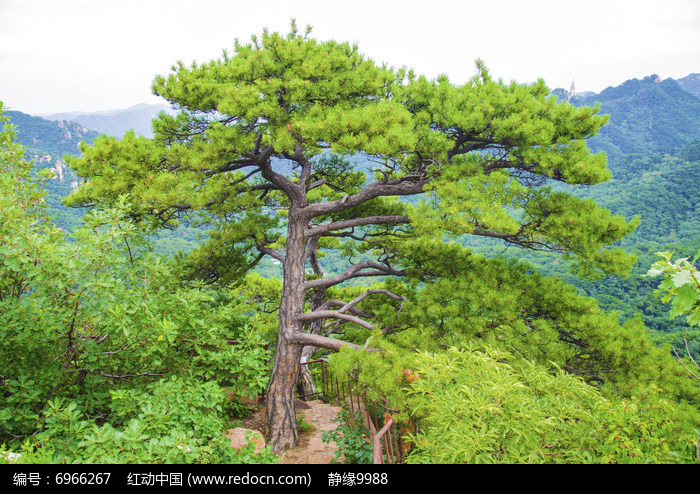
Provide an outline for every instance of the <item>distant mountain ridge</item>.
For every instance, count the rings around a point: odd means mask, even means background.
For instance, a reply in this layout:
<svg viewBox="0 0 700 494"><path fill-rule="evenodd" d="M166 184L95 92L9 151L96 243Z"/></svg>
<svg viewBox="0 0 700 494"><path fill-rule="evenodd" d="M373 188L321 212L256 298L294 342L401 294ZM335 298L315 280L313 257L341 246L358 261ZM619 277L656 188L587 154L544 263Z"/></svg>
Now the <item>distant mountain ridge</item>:
<svg viewBox="0 0 700 494"><path fill-rule="evenodd" d="M609 114L616 125L606 125L599 135L589 142L594 151L606 150L610 158L629 153L641 153L674 152L694 138L700 137L700 77L700 73L694 73L683 78L661 80L659 76L653 75L640 79L630 79L617 86L609 87L599 93L583 91L571 96L567 90L559 88L553 91L560 99L569 100L576 106L592 105L599 101L603 106L601 114ZM152 137L152 120L161 112L172 114L176 113L168 104L138 104L128 108L93 112L68 112L38 115L46 120L75 122L89 129L119 138L131 129L139 136ZM628 134L632 133L636 137L630 140Z"/></svg>
<svg viewBox="0 0 700 494"><path fill-rule="evenodd" d="M576 106L591 106L597 103L601 104L601 114L610 114L610 121L603 127L598 135L588 141L591 149L597 152L606 151L613 170L617 161L627 154L675 153L691 141L700 137L700 98L688 91L684 87L693 88L694 81L700 82L700 77L695 78L693 74L681 80L667 79L663 80L656 74L640 79L631 79L615 87L609 87L597 94L571 95L563 89L557 89L552 92L561 99L568 100Z"/></svg>
<svg viewBox="0 0 700 494"><path fill-rule="evenodd" d="M146 137L152 137L152 121L160 112L173 113L170 107L164 104L138 104L126 109L91 112L71 112L42 115L44 119L55 121L70 121L78 123L97 132L120 138L129 130L133 130L138 135Z"/></svg>

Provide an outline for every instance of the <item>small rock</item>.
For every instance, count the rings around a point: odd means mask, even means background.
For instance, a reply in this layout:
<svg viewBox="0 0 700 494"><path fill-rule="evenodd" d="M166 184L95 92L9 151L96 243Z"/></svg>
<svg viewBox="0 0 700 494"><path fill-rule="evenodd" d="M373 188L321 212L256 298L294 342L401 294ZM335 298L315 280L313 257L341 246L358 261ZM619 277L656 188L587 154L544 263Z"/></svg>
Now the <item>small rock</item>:
<svg viewBox="0 0 700 494"><path fill-rule="evenodd" d="M255 453L259 454L265 446L265 442L262 435L259 431L236 427L238 428L228 430L224 435L224 436L232 440L229 447L239 450L245 445L249 444L248 435L250 432L251 436L251 440L255 441L256 445Z"/></svg>

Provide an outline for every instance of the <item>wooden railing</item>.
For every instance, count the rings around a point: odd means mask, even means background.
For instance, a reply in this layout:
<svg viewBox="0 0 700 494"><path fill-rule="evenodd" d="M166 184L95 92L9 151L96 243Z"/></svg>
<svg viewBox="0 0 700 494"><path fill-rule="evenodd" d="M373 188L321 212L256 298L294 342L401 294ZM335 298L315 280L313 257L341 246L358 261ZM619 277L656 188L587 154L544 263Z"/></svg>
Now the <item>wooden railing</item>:
<svg viewBox="0 0 700 494"><path fill-rule="evenodd" d="M356 380L349 376L340 379L329 371L327 359L319 359L302 363L301 365L321 364L321 371L322 391L300 396L305 399L314 394L322 394L325 400L334 400L341 404L346 404L354 417L356 409L362 418L364 426L372 436L374 463L379 464L389 463L394 464L403 462L405 458L405 450L403 441L401 424L395 421L391 412L398 412L389 407L386 400L368 401L367 396L367 389L363 388ZM379 407L380 414L376 413Z"/></svg>

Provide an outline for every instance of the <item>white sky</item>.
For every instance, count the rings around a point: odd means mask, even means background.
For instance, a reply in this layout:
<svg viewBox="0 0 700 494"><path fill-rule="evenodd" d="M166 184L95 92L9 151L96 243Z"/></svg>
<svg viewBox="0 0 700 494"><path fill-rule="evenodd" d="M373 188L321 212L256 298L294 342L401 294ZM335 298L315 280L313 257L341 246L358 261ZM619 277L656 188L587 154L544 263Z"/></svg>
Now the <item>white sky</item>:
<svg viewBox="0 0 700 494"><path fill-rule="evenodd" d="M411 67L432 78L444 72L457 84L474 75L474 60L482 57L494 77L528 83L542 76L550 87L569 87L574 79L578 90L600 91L606 87L655 73L665 77L679 78L700 70L700 0L587 0L576 2L565 0L347 0L340 2L333 0L0 0L0 100L12 109L37 114L77 110L90 111L123 108L139 103L163 102L149 93L155 74L166 74L177 60L205 62L219 57L223 48L232 48L234 37L246 42L265 27L286 33L293 16L301 29L311 23L314 38L357 42L361 52L378 62Z"/></svg>

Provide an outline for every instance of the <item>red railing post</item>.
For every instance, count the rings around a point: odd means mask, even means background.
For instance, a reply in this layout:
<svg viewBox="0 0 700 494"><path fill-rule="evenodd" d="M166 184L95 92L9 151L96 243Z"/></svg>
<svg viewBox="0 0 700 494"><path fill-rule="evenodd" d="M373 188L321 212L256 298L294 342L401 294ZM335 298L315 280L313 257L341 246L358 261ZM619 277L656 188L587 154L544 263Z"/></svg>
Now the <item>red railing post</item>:
<svg viewBox="0 0 700 494"><path fill-rule="evenodd" d="M393 423L393 419L389 419L382 429L374 436L373 441L373 464L383 464L383 455L381 441L382 438L387 432Z"/></svg>

